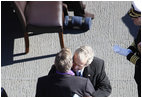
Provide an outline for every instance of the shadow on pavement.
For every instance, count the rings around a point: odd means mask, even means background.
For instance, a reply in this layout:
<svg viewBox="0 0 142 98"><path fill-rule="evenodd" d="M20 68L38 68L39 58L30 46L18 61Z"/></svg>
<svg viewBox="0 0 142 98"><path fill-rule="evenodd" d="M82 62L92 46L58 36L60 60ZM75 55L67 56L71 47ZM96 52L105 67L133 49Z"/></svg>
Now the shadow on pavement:
<svg viewBox="0 0 142 98"><path fill-rule="evenodd" d="M13 63L13 57L14 43L14 39L20 37L24 36L23 35L22 33L17 33L20 32L21 32L20 29L17 18L14 16L16 16L13 12L9 2L1 2L1 66L3 66L8 65Z"/></svg>
<svg viewBox="0 0 142 98"><path fill-rule="evenodd" d="M139 27L140 26L136 26L133 22L133 21L129 15L127 13L126 15L122 17L122 20L124 23L128 28L130 33L134 38L134 40L137 36L138 31Z"/></svg>
<svg viewBox="0 0 142 98"><path fill-rule="evenodd" d="M14 54L13 52L14 50L14 40L17 38L22 38L24 37L24 33L22 31L22 27L21 29L20 23L18 19L18 18L15 13L14 14L11 6L10 3L6 1L2 1L1 4L1 66L5 66L10 65L16 63L24 62L40 59L56 56L56 54L51 54L37 57L29 58L19 60L15 60L14 62L13 58L16 56L24 55L25 53Z"/></svg>
<svg viewBox="0 0 142 98"><path fill-rule="evenodd" d="M51 55L46 55L37 57L29 58L18 60L13 61L13 63L26 62L35 60L47 58L51 57L55 57L57 55L55 54L49 54Z"/></svg>
<svg viewBox="0 0 142 98"><path fill-rule="evenodd" d="M64 29L64 34L76 34L85 33L86 31L85 30L77 29Z"/></svg>

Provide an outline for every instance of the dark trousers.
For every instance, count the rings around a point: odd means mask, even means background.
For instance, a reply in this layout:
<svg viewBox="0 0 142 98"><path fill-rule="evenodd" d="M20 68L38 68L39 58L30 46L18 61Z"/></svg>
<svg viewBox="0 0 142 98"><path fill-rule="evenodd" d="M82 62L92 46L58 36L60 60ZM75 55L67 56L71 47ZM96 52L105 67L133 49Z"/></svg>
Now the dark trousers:
<svg viewBox="0 0 142 98"><path fill-rule="evenodd" d="M137 65L135 65L135 73L134 78L137 84L138 93L138 97L141 97L141 64Z"/></svg>
<svg viewBox="0 0 142 98"><path fill-rule="evenodd" d="M82 1L63 1L63 3L67 4L69 12L70 11L74 11L74 15L77 16L84 15L85 13L83 3Z"/></svg>
<svg viewBox="0 0 142 98"><path fill-rule="evenodd" d="M138 97L141 97L141 84L138 84L137 89L138 87Z"/></svg>

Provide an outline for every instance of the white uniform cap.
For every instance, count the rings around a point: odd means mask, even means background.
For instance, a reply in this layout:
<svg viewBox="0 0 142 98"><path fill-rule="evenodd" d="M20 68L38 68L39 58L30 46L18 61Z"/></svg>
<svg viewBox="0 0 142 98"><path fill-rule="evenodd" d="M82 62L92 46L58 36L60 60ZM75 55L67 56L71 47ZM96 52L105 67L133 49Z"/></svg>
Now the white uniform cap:
<svg viewBox="0 0 142 98"><path fill-rule="evenodd" d="M132 3L132 7L129 11L128 13L130 17L131 16L133 18L141 17L141 13L142 1L141 3L142 0L134 0Z"/></svg>
<svg viewBox="0 0 142 98"><path fill-rule="evenodd" d="M133 6L136 11L141 12L142 5L142 1L140 0L134 0L132 3Z"/></svg>

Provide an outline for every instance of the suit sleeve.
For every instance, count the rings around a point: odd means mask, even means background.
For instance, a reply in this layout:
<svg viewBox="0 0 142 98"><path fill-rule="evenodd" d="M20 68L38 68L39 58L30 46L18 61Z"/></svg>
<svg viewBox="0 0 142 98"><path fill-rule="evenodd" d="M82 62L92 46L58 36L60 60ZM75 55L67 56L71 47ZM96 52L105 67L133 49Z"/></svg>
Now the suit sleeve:
<svg viewBox="0 0 142 98"><path fill-rule="evenodd" d="M44 89L43 91L43 85L41 84L43 84L39 78L38 80L36 90L36 95L34 96L39 97L43 97L44 95L44 91L43 93Z"/></svg>
<svg viewBox="0 0 142 98"><path fill-rule="evenodd" d="M95 91L95 90L92 84L88 78L87 80L85 90L85 91L84 95L85 93L84 97L94 96L93 95L93 94Z"/></svg>
<svg viewBox="0 0 142 98"><path fill-rule="evenodd" d="M141 60L140 57L139 57L133 53L129 53L131 54L128 54L127 59L128 60L131 62L136 65L140 65L141 64Z"/></svg>
<svg viewBox="0 0 142 98"><path fill-rule="evenodd" d="M102 67L100 70L101 70L99 74L98 73L96 80L97 78L97 83L95 84L97 84L95 88L97 88L95 90L97 91L93 93L93 96L98 97L105 97L109 96L112 90L109 79L108 78L105 72L104 63L104 62L103 60Z"/></svg>
<svg viewBox="0 0 142 98"><path fill-rule="evenodd" d="M135 54L137 52L137 48L135 42L135 41L127 48L130 49L131 49L133 53L129 53L127 56L127 60L128 60L134 64L136 65L140 65L141 61L141 58Z"/></svg>
<svg viewBox="0 0 142 98"><path fill-rule="evenodd" d="M134 41L128 48L128 49L132 50L133 53L137 52L136 51L136 45Z"/></svg>

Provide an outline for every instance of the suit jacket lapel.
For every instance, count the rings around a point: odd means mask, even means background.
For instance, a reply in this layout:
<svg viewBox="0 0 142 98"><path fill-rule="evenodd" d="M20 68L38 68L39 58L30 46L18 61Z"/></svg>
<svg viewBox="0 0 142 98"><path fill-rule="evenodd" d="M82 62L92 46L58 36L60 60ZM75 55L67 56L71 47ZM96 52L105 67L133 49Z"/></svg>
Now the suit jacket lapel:
<svg viewBox="0 0 142 98"><path fill-rule="evenodd" d="M88 78L92 81L94 74L94 72L92 70L90 64L89 66L85 68L83 73L83 77Z"/></svg>
<svg viewBox="0 0 142 98"><path fill-rule="evenodd" d="M89 78L88 77L88 67L85 67L83 73L83 77Z"/></svg>

